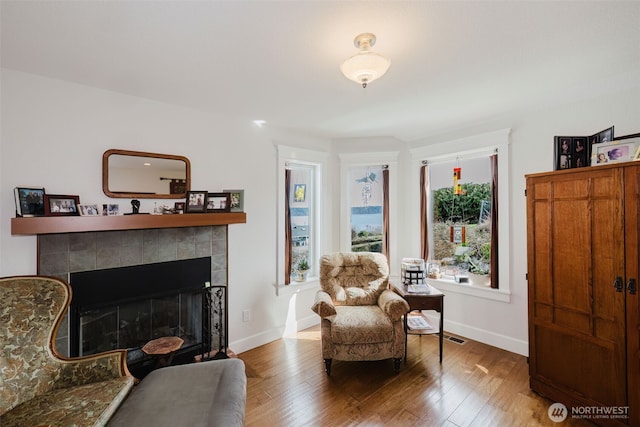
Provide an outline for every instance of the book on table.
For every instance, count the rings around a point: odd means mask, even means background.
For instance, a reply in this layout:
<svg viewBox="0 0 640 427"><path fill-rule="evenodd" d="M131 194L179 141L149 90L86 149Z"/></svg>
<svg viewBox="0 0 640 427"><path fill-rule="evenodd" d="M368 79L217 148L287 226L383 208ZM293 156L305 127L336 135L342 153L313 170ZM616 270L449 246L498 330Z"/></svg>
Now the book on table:
<svg viewBox="0 0 640 427"><path fill-rule="evenodd" d="M434 329L432 325L428 323L426 318L423 315L420 314L416 315L409 315L407 318L407 325L410 330L418 330L425 331Z"/></svg>
<svg viewBox="0 0 640 427"><path fill-rule="evenodd" d="M430 289L428 285L426 284L410 284L412 285L407 285L407 291L410 293L415 293L428 294L430 293Z"/></svg>

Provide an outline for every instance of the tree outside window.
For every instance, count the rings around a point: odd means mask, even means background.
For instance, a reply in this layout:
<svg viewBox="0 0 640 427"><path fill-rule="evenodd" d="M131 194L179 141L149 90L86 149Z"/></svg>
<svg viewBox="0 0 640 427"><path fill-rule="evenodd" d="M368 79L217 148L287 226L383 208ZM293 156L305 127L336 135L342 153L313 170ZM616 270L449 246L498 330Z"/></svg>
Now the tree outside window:
<svg viewBox="0 0 640 427"><path fill-rule="evenodd" d="M429 165L430 199L432 223L431 263L429 269L433 277L463 282L467 280L474 285L491 286L491 165L488 156L478 157L439 162Z"/></svg>

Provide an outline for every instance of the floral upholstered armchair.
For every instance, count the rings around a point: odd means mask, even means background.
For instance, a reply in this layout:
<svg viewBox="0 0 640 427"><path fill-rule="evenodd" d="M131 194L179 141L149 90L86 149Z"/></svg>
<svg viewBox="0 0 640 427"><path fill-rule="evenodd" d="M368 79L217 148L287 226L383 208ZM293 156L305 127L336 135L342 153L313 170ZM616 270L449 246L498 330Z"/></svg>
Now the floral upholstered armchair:
<svg viewBox="0 0 640 427"><path fill-rule="evenodd" d="M327 374L331 374L331 364L333 359L345 361L360 361L394 359L394 371L398 373L405 348L405 335L402 318L409 310L407 302L388 288L388 277L389 271L386 257L378 253L360 252L356 253L336 253L325 255L320 258L320 287L312 310L321 317L321 331L322 353Z"/></svg>
<svg viewBox="0 0 640 427"><path fill-rule="evenodd" d="M0 278L0 426L104 426L134 385L134 379L129 373L126 366L126 350L119 350L78 358L64 358L57 353L54 343L57 331L71 301L71 290L68 284L58 279L34 276Z"/></svg>

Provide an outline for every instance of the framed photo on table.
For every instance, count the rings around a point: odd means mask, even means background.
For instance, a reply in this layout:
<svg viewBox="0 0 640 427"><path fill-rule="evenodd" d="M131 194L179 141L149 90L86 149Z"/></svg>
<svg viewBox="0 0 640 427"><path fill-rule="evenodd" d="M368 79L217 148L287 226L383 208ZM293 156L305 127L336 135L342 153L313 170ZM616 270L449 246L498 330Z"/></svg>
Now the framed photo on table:
<svg viewBox="0 0 640 427"><path fill-rule="evenodd" d="M54 195L44 194L44 200L45 216L75 216L79 215L78 204L79 206L79 196L73 195Z"/></svg>
<svg viewBox="0 0 640 427"><path fill-rule="evenodd" d="M26 217L41 216L45 215L44 200L45 189L36 187L17 187L14 189L14 193L16 208L16 216L21 217Z"/></svg>
<svg viewBox="0 0 640 427"><path fill-rule="evenodd" d="M188 191L186 199L185 213L206 213L207 209L207 191Z"/></svg>
<svg viewBox="0 0 640 427"><path fill-rule="evenodd" d="M231 204L230 193L226 192L219 193L209 193L207 197L207 212L213 213L218 212L229 212Z"/></svg>

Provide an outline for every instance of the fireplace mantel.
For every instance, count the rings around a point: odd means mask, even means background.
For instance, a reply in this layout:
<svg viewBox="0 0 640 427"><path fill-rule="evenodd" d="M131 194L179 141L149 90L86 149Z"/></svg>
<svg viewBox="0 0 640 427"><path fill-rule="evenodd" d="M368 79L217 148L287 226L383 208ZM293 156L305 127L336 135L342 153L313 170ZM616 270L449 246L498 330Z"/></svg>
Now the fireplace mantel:
<svg viewBox="0 0 640 427"><path fill-rule="evenodd" d="M171 228L223 225L246 223L246 212L233 212L231 213L204 213L161 215L151 215L147 214L114 216L70 216L11 218L11 235L39 235L46 234L125 230Z"/></svg>

